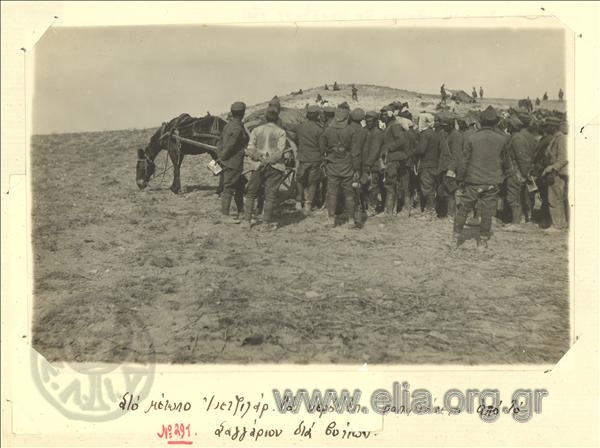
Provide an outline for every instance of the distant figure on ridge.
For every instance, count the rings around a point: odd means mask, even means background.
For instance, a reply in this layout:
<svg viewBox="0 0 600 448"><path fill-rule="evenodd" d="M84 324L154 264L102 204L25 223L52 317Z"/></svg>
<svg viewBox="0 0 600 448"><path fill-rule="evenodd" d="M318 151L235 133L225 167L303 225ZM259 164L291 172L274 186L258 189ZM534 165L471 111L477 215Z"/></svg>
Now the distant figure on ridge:
<svg viewBox="0 0 600 448"><path fill-rule="evenodd" d="M358 101L358 95L357 97L358 89L354 86L356 85L352 84L352 100L357 101Z"/></svg>
<svg viewBox="0 0 600 448"><path fill-rule="evenodd" d="M483 99L484 92L482 87L480 85L479 91L479 95L480 99Z"/></svg>
<svg viewBox="0 0 600 448"><path fill-rule="evenodd" d="M339 91L340 89L337 83L338 82L334 82L333 87L333 91Z"/></svg>
<svg viewBox="0 0 600 448"><path fill-rule="evenodd" d="M472 97L475 99L477 99L477 92L475 87L473 85L472 92Z"/></svg>
<svg viewBox="0 0 600 448"><path fill-rule="evenodd" d="M324 86L324 90L328 91L329 89L328 85L326 83Z"/></svg>
<svg viewBox="0 0 600 448"><path fill-rule="evenodd" d="M563 88L560 88L558 94L559 101L563 102L564 93L562 89Z"/></svg>
<svg viewBox="0 0 600 448"><path fill-rule="evenodd" d="M543 101L547 101L548 100L548 96L546 91L543 96Z"/></svg>
<svg viewBox="0 0 600 448"><path fill-rule="evenodd" d="M445 84L442 84L440 88L441 100L442 103L445 104L446 104L447 94L445 88Z"/></svg>

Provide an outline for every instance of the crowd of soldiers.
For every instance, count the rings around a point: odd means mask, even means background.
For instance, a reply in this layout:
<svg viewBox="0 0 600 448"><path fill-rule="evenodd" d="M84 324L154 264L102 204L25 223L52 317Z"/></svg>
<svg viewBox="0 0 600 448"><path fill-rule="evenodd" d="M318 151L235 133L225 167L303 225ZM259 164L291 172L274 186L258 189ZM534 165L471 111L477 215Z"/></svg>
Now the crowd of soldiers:
<svg viewBox="0 0 600 448"><path fill-rule="evenodd" d="M469 219L479 225L478 247L485 248L492 233L492 222L500 204L506 204L510 217L509 230L535 222L549 232L562 232L567 226L566 212L568 173L567 165L566 122L553 116L539 122L524 110L509 117L502 116L491 105L476 116L463 117L445 109L434 115L424 112L415 117L408 111L406 103L395 102L378 110L351 109L345 102L335 108L312 105L306 108L306 121L296 127L293 132L297 150L295 161L297 187L296 208L309 218L319 207L327 208L328 225L335 226L344 215L350 228L361 228L366 219L380 217L431 220L447 217L453 220L456 244L461 245L463 228ZM246 229L258 224L257 203L262 197L263 223L269 230L277 228L274 215L278 190L293 157L280 117L281 105L278 100L270 103L263 123L247 133L242 122L246 105L238 101L231 106L231 117L222 134L218 154L223 171L224 186L221 198L221 212L232 222L241 222ZM239 216L229 215L232 197L236 204Z"/></svg>

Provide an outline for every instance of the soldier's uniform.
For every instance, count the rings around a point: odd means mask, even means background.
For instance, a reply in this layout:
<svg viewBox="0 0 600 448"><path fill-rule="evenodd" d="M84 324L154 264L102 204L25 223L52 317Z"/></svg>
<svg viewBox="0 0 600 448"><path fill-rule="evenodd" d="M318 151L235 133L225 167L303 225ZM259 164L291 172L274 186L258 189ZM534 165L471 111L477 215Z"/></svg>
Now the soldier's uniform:
<svg viewBox="0 0 600 448"><path fill-rule="evenodd" d="M407 209L409 216L415 205L418 209L419 214L421 210L419 198L418 159L416 155L416 149L419 139L419 133L416 126L411 126L407 132L407 136L409 141L409 145L411 156L407 161L407 167L409 172L408 176L408 189L406 191L405 195L402 199L403 207Z"/></svg>
<svg viewBox="0 0 600 448"><path fill-rule="evenodd" d="M217 152L219 161L223 169L223 190L221 196L221 211L223 215L229 215L230 208L232 197L234 198L239 213L243 213L243 197L245 180L242 175L243 167L244 149L246 148L249 138L240 118L232 117L228 122L223 129L219 143ZM232 112L241 112L245 111L245 104L242 102L234 102L231 107Z"/></svg>
<svg viewBox="0 0 600 448"><path fill-rule="evenodd" d="M354 175L359 172L362 164L362 151L367 131L354 120L352 124L348 124L348 110L343 108L337 108L334 120L321 136L322 141L321 145L326 151L327 194L328 214L331 224L333 224L338 200L339 190L342 189L344 193L346 213L354 219L356 225L354 190L352 186ZM352 115L356 118L359 114L354 110ZM361 115L364 119L364 111Z"/></svg>
<svg viewBox="0 0 600 448"><path fill-rule="evenodd" d="M314 205L320 208L326 206L327 179L324 166L321 170L320 182L319 181ZM326 106L323 108L322 119L322 124L323 130L327 129L327 128L333 121L336 109L331 106Z"/></svg>
<svg viewBox="0 0 600 448"><path fill-rule="evenodd" d="M298 165L296 176L297 184L297 203L302 204L303 196L306 186L307 189L304 207L306 212L310 212L321 176L321 169L324 158L324 149L320 145L321 143L320 138L324 130L317 122L318 116L320 110L318 106L311 105L307 110L307 114L309 120L299 125L296 130L296 134L298 149L297 155Z"/></svg>
<svg viewBox="0 0 600 448"><path fill-rule="evenodd" d="M422 195L424 202L424 209L427 214L432 216L435 215L435 204L436 178L439 169L440 147L440 134L430 127L420 133L419 142L416 149L416 153L420 156L419 167L418 171L419 175Z"/></svg>
<svg viewBox="0 0 600 448"><path fill-rule="evenodd" d="M440 147L441 154L440 158L439 171L442 175L441 184L441 188L446 204L447 212L448 216L454 216L456 212L456 203L455 194L458 188L456 178L456 174L458 167L463 165L463 134L458 130L453 127L449 133L442 131L444 136L440 140ZM454 124L454 118L448 116L446 123L448 127Z"/></svg>
<svg viewBox="0 0 600 448"><path fill-rule="evenodd" d="M532 170L532 162L531 155L534 150L532 143L525 134L523 129L519 129L518 132L514 132L510 137L507 148L508 170L506 182L506 198L512 213L512 224L520 224L523 212L523 205L526 200L527 191L526 182ZM517 117L512 117L509 123L514 130L518 129L524 125Z"/></svg>
<svg viewBox="0 0 600 448"><path fill-rule="evenodd" d="M497 122L498 117L494 108L490 106L481 114L482 128L470 137L465 144L464 163L458 174L458 180L464 180L465 185L462 199L462 206L457 212L454 223L454 233L459 238L464 226L467 216L471 211L475 203L480 201L481 211L480 238L485 242L491 237L492 217L496 207L499 185L503 182L502 155L507 143L507 136L496 128L491 127L491 123Z"/></svg>
<svg viewBox="0 0 600 448"><path fill-rule="evenodd" d="M520 132L524 137L527 142L527 146L529 150L529 159L531 162L529 175L530 183L534 175L534 162L538 141L534 134L530 131L531 120L531 116L527 114L519 114L519 117L525 126ZM529 193L526 184L523 190L524 191L523 198L523 209L527 221L532 221L533 210L535 203L535 193Z"/></svg>
<svg viewBox="0 0 600 448"><path fill-rule="evenodd" d="M384 192L382 162L381 159L384 133L378 126L379 113L375 111L369 111L366 113L367 125L367 134L362 159L363 163L362 167L363 175L368 176L368 181L364 183L362 189L363 199L367 204L370 215L375 216L379 207L379 196L382 200L385 196ZM372 123L372 128L368 125Z"/></svg>
<svg viewBox="0 0 600 448"><path fill-rule="evenodd" d="M284 177L285 168L284 157L287 140L285 131L273 122L268 122L253 129L251 133L246 152L246 164L250 166L252 173L248 182L246 202L245 217L247 224L251 222L257 196L264 185L265 191L264 218L265 224L272 224L273 212L275 205L277 192ZM270 109L267 113L273 113L277 115L276 109Z"/></svg>
<svg viewBox="0 0 600 448"><path fill-rule="evenodd" d="M398 197L398 184L401 179L408 179L408 175L407 160L410 155L410 143L405 131L397 120L393 117L389 117L384 134L384 138L382 150L385 158L385 166L384 183L386 192L385 207L385 213L389 215L394 213ZM384 112L390 112L384 108Z"/></svg>
<svg viewBox="0 0 600 448"><path fill-rule="evenodd" d="M410 215L411 203L411 176L416 177L413 172L414 168L414 158L412 157L415 153L418 137L418 132L414 129L414 125L412 121L412 115L407 111L402 111L398 113L396 120L400 123L407 141L407 152L408 157L401 165L399 169L397 187L397 205L401 215L407 217ZM394 109L401 110L405 105L399 102L395 102ZM413 188L416 188L416 179L413 178Z"/></svg>
<svg viewBox="0 0 600 448"><path fill-rule="evenodd" d="M567 155L567 139L564 133L558 130L554 134L546 150L545 177L548 188L548 204L553 228L561 230L567 228L567 223L565 211L565 207L568 196L567 193L568 180ZM545 120L554 125L558 125L561 121L553 117L550 117Z"/></svg>
<svg viewBox="0 0 600 448"><path fill-rule="evenodd" d="M553 138L553 135L546 132L542 126L542 137L537 143L533 159L533 176L536 181L538 188L541 201L541 205L538 220L541 226L543 227L550 222L550 218L548 202L548 188L545 177L542 175L546 162L546 151Z"/></svg>

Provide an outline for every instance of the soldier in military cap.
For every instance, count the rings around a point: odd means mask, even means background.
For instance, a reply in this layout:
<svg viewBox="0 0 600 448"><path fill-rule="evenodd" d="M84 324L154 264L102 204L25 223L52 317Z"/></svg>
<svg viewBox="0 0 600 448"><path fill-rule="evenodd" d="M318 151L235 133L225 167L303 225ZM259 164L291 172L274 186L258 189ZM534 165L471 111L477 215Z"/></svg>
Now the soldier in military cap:
<svg viewBox="0 0 600 448"><path fill-rule="evenodd" d="M545 155L544 166L542 173L542 177L544 177L548 190L548 202L552 225L546 230L550 232L566 230L567 223L565 210L568 198L567 191L568 181L567 140L564 127L564 121L556 117L548 117L545 121L546 126L552 135L552 139L548 145Z"/></svg>
<svg viewBox="0 0 600 448"><path fill-rule="evenodd" d="M338 107L335 113L334 119L321 136L321 145L325 150L327 182L327 196L328 222L330 226L335 225L335 218L340 189L344 192L346 214L349 214L350 221L354 221L354 225L358 224L355 220L355 207L353 181L358 181L360 168L362 161L362 149L366 135L362 134L363 130L359 123L364 117L364 113L355 112L352 130L345 131L349 126L348 119L349 113L347 109ZM362 130L359 134L358 126Z"/></svg>
<svg viewBox="0 0 600 448"><path fill-rule="evenodd" d="M525 220L530 223L533 223L533 212L536 207L535 202L537 197L539 202L539 185L536 184L535 177L535 166L534 168L535 155L538 143L538 138L535 136L539 134L539 127L537 123L530 114L521 113L517 115L524 125L520 132L527 142L527 148L529 151L529 160L531 161L524 191L523 207L523 211L525 214ZM534 189L537 185L537 190L533 191L529 191Z"/></svg>
<svg viewBox="0 0 600 448"><path fill-rule="evenodd" d="M238 214L243 213L244 209L243 196L245 180L242 175L243 167L244 149L246 148L249 138L241 121L244 117L246 106L243 102L236 102L231 105L231 118L223 129L217 150L219 163L223 168L223 190L221 196L221 212L223 216L229 216L232 198L234 198L236 205ZM239 223L238 215L232 218L232 222Z"/></svg>
<svg viewBox="0 0 600 448"><path fill-rule="evenodd" d="M270 229L276 229L277 225L273 220L273 214L276 203L278 189L284 177L287 139L285 131L276 125L279 115L277 109L273 107L269 107L266 112L266 123L255 128L251 132L246 153L247 158L246 164L252 166L252 173L248 182L244 227L248 228L252 227L255 202L263 186L265 191L264 222Z"/></svg>
<svg viewBox="0 0 600 448"><path fill-rule="evenodd" d="M523 126L523 122L516 116L505 118L505 124L506 130L510 137L504 155L504 161L506 168L506 176L505 185L506 201L511 210L511 225L507 226L505 230L512 230L514 226L520 224L522 216L521 199L521 191L527 177L527 173L523 174L523 171L528 168L528 153L525 140L519 133Z"/></svg>
<svg viewBox="0 0 600 448"><path fill-rule="evenodd" d="M321 208L326 206L327 182L327 178L325 173L324 164L321 169L321 173L320 180L318 183L316 197L313 206ZM332 123L336 110L334 107L327 105L322 109L322 126L324 130Z"/></svg>
<svg viewBox="0 0 600 448"><path fill-rule="evenodd" d="M543 176L542 174L547 163L547 158L546 154L548 147L554 136L554 130L549 127L545 120L541 120L538 125L541 138L537 142L532 160L533 177L538 187L541 205L539 208L539 215L531 218L536 220L543 229L550 224L551 220L548 201L548 186L546 182L546 176Z"/></svg>
<svg viewBox="0 0 600 448"><path fill-rule="evenodd" d="M458 186L456 179L456 173L459 166L462 166L463 137L461 132L457 129L455 124L458 118L454 113L447 112L439 115L440 121L439 131L440 139L440 158L439 162L440 184L440 198L444 203L448 216L453 217L456 211L456 200L455 196Z"/></svg>
<svg viewBox="0 0 600 448"><path fill-rule="evenodd" d="M297 156L298 166L296 174L297 186L297 210L303 210L307 216L311 212L321 175L321 168L324 158L324 148L320 146L322 142L320 140L323 130L318 121L319 120L320 108L314 104L308 107L306 116L308 121L300 124L296 130L296 141L298 148ZM304 199L304 206L301 205Z"/></svg>
<svg viewBox="0 0 600 448"><path fill-rule="evenodd" d="M335 114L335 108L331 106L325 106L323 110L323 111L324 122L323 125L325 129L331 122L332 121Z"/></svg>
<svg viewBox="0 0 600 448"><path fill-rule="evenodd" d="M362 223L362 217L360 199L360 180L362 172L364 146L367 136L367 130L361 125L366 115L363 109L359 108L354 108L350 114L350 124L340 132L340 143L341 147L347 148L350 156L352 175L351 179L353 204L351 206L348 198L349 194L344 190L346 208L346 212L349 216L349 227L359 227Z"/></svg>
<svg viewBox="0 0 600 448"><path fill-rule="evenodd" d="M385 207L385 214L390 216L396 213L396 208L398 197L398 184L403 176L408 175L407 160L411 155L410 146L410 142L405 132L393 113L393 108L389 106L385 106L382 110L382 120L385 124L384 137L382 151L385 158L385 175L384 183L386 192Z"/></svg>
<svg viewBox="0 0 600 448"><path fill-rule="evenodd" d="M400 169L397 186L397 205L399 212L399 216L406 218L414 214L413 205L413 198L418 188L418 180L415 173L416 161L414 156L418 139L418 132L416 129L412 114L404 107L408 107L406 102L395 101L392 105L396 119L400 124L408 140L408 150L411 155L405 162L404 166Z"/></svg>
<svg viewBox="0 0 600 448"><path fill-rule="evenodd" d="M508 121L508 128L511 135L508 144L506 152L507 156L508 168L506 183L506 199L511 209L512 219L512 225L517 225L521 223L524 212L527 220L529 220L530 206L529 194L527 190L527 182L531 177L533 169L533 156L535 149L536 141L526 128L525 123L517 116L513 116ZM529 123L527 114L522 114L523 119ZM507 228L509 231L512 227Z"/></svg>
<svg viewBox="0 0 600 448"><path fill-rule="evenodd" d="M383 181L383 163L381 159L381 154L383 143L383 132L379 127L379 120L380 114L376 111L367 111L365 117L367 133L363 154L363 175L368 176L368 182L364 183L362 191L363 197L363 201L367 203L367 211L369 216L376 216L379 211L380 205L380 198L383 203L385 192Z"/></svg>
<svg viewBox="0 0 600 448"><path fill-rule="evenodd" d="M276 109L278 114L281 112L281 102L278 96L276 95L269 101L268 106L269 108L273 108Z"/></svg>
<svg viewBox="0 0 600 448"><path fill-rule="evenodd" d="M416 153L419 157L419 167L418 171L420 182L422 196L424 203L424 213L422 216L426 219L432 219L437 216L435 207L435 203L437 184L437 179L439 172L439 165L441 149L440 140L440 133L434 129L435 120L429 113L422 113L419 118L419 130L420 128L419 142L416 148Z"/></svg>
<svg viewBox="0 0 600 448"><path fill-rule="evenodd" d="M457 212L454 222L454 234L457 246L462 243L462 232L467 216L473 209L475 202L480 201L481 213L480 233L478 241L478 248L487 248L488 241L491 235L492 225L492 219L496 206L499 187L503 180L502 161L502 155L507 143L507 136L496 128L499 118L497 112L491 105L481 113L480 119L482 128L470 137L465 144L464 161L463 165L459 170L457 178L464 183L464 195L461 199L463 205Z"/></svg>

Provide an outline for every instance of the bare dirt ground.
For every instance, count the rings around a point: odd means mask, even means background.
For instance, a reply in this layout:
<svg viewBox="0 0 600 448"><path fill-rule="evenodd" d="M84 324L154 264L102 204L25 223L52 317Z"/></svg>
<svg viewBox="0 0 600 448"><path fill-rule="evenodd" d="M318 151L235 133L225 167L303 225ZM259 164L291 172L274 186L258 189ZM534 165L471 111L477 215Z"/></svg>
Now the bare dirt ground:
<svg viewBox="0 0 600 448"><path fill-rule="evenodd" d="M451 222L442 218L431 223L410 219L369 219L362 230L326 229L324 212L306 219L285 207L279 219L283 226L275 232L243 231L238 226L220 222L216 179L206 170L206 156L187 157L182 166L183 195L170 193L171 171L161 184L159 176L146 191L138 191L134 179L136 148L147 143L152 130L34 136L32 152L32 230L34 279L34 347L49 360L98 361L146 360L152 352L160 363L437 363L458 364L555 363L569 346L568 250L565 236L548 235L533 226L518 233L497 228L488 253L478 253L472 240L456 251L450 250ZM129 320L140 318L150 339L132 347ZM157 158L157 171L162 171L165 153Z"/></svg>

